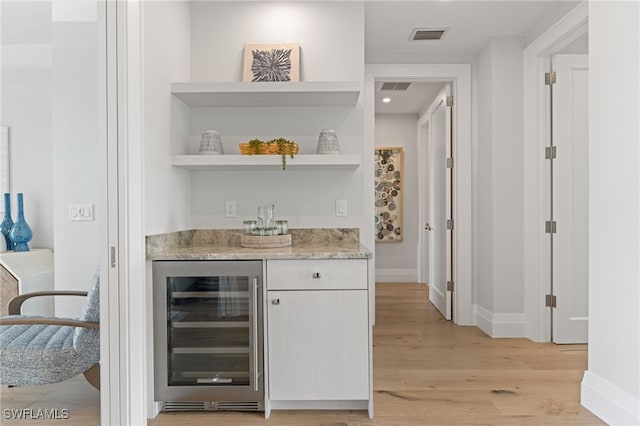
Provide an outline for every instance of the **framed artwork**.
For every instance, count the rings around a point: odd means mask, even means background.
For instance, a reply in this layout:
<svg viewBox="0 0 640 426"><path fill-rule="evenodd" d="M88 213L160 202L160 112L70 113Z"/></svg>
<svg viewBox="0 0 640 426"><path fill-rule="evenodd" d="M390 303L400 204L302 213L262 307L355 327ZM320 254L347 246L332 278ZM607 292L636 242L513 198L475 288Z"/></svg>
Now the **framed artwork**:
<svg viewBox="0 0 640 426"><path fill-rule="evenodd" d="M374 154L375 165L374 170L375 199L376 213L375 220L376 242L401 242L403 235L402 221L403 171L403 151L401 147L376 147Z"/></svg>
<svg viewBox="0 0 640 426"><path fill-rule="evenodd" d="M243 82L278 82L299 81L299 56L300 49L298 43L246 43L244 49L244 55L243 78Z"/></svg>

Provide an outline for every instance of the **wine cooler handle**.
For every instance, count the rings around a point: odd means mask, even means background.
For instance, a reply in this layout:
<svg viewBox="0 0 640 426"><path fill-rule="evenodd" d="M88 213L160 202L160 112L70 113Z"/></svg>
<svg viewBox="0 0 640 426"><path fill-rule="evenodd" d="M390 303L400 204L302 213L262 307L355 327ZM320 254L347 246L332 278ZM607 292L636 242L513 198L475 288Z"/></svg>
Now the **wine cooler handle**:
<svg viewBox="0 0 640 426"><path fill-rule="evenodd" d="M257 319L258 313L258 300L257 296L258 284L258 277L254 275L253 284L253 301L252 305L253 309L253 318L252 325L253 331L253 351L254 373L254 392L259 390L258 378L259 380L258 363L258 317Z"/></svg>

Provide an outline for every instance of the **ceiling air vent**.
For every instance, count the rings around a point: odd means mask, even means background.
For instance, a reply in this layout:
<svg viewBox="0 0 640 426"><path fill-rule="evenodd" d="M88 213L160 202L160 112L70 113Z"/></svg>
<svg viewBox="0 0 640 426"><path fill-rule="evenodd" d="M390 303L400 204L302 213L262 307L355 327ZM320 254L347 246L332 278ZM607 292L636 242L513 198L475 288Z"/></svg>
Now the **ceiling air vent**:
<svg viewBox="0 0 640 426"><path fill-rule="evenodd" d="M385 91L406 91L412 83L408 82L384 82L381 87L380 90Z"/></svg>
<svg viewBox="0 0 640 426"><path fill-rule="evenodd" d="M413 30L410 40L418 41L425 40L440 40L445 34L448 30L448 28L425 28L421 29L419 28Z"/></svg>

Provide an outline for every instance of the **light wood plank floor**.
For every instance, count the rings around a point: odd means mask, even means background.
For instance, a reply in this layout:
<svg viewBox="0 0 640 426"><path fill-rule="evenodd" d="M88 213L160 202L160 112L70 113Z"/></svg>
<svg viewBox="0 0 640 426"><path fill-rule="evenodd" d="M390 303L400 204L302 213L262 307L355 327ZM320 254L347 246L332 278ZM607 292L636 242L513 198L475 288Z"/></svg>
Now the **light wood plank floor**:
<svg viewBox="0 0 640 426"><path fill-rule="evenodd" d="M200 425L393 425L598 425L604 424L579 404L579 384L587 364L586 345L564 346L534 343L524 339L491 339L475 327L458 327L444 320L428 301L425 285L391 283L377 285L377 324L374 328L374 395L375 419L369 419L364 411L327 411L274 411L267 422L260 413L163 413L148 423L153 426ZM98 424L99 394L80 377L62 384L38 387L2 389L2 408L69 408L70 419L55 421L66 426ZM18 421L14 424L29 425L27 421ZM2 416L2 424L12 424ZM47 424L40 421L32 421L34 425Z"/></svg>

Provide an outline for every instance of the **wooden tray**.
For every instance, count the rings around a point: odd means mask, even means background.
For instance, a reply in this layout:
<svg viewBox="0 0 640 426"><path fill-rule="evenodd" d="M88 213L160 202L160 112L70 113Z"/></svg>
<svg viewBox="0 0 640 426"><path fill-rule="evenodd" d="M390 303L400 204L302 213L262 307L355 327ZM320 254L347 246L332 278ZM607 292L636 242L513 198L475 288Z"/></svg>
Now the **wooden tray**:
<svg viewBox="0 0 640 426"><path fill-rule="evenodd" d="M247 248L255 248L259 249L266 248L271 248L286 247L291 245L291 234L272 236L258 236L241 234L241 246Z"/></svg>

